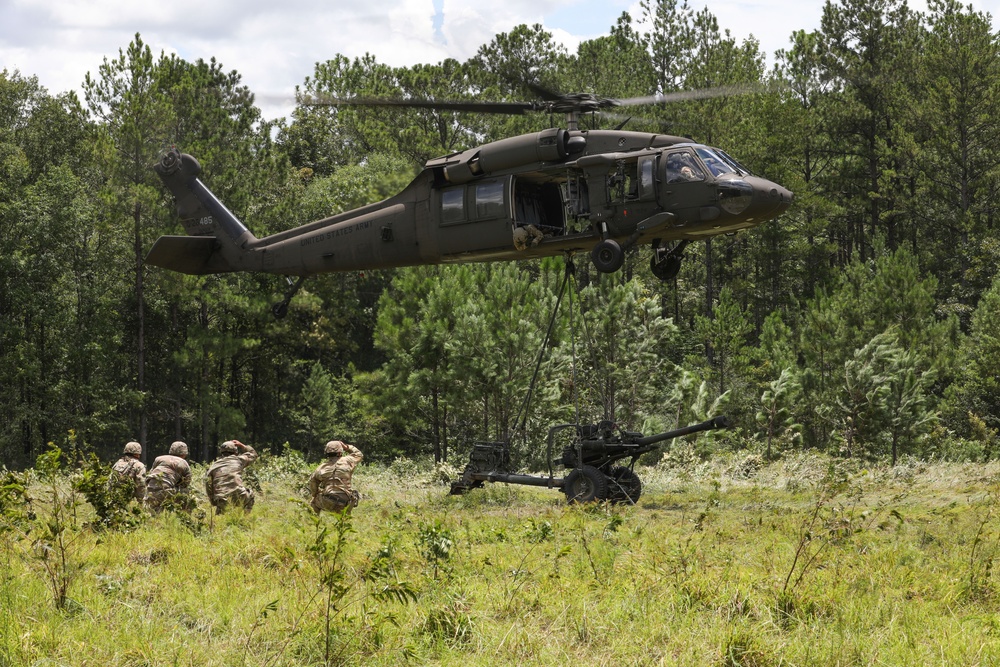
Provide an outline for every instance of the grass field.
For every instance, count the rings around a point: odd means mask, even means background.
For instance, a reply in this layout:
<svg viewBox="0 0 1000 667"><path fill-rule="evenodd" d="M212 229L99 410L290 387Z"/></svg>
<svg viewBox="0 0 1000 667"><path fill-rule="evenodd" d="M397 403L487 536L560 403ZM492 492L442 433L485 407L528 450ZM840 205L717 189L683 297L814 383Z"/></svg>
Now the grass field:
<svg viewBox="0 0 1000 667"><path fill-rule="evenodd" d="M90 532L87 505L64 517L63 546L43 554L21 528L0 534L0 665L203 666L402 665L1000 665L1000 591L994 567L1000 554L1000 470L996 464L907 464L888 469L801 455L762 467L754 457L674 467L639 468L646 487L637 506L567 506L558 491L497 485L451 497L431 466L397 462L387 467L365 466L354 477L365 499L350 518L312 515L302 505L308 468L291 456L263 460L256 472L262 491L252 513L190 519L169 513L146 519L132 532ZM54 603L53 572L67 576L67 598L61 610ZM36 502L36 526L53 508Z"/></svg>

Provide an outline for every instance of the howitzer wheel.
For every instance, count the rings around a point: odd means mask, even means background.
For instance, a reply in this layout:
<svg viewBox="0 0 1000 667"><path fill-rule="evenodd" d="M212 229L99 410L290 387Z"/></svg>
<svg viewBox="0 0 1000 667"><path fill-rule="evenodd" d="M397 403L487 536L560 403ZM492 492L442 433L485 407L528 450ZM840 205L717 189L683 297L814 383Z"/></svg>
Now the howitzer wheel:
<svg viewBox="0 0 1000 667"><path fill-rule="evenodd" d="M584 502L606 499L608 495L609 478L598 469L592 466L585 465L579 468L574 468L565 479L563 490L566 495L567 501L571 503Z"/></svg>
<svg viewBox="0 0 1000 667"><path fill-rule="evenodd" d="M614 466L610 469L609 480L609 498L612 502L636 504L642 492L642 482L638 475L630 468L623 466Z"/></svg>

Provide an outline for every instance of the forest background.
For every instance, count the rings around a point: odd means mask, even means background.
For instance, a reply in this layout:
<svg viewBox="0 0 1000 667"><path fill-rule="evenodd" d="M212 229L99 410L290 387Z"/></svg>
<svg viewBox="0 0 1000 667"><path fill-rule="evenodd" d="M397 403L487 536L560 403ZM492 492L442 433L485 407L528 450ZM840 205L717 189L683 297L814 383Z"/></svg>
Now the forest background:
<svg viewBox="0 0 1000 667"><path fill-rule="evenodd" d="M706 458L719 449L748 449L769 458L794 448L854 458L994 459L1000 418L1000 244L995 197L1000 181L1000 39L988 16L950 0L931 0L924 14L897 0L827 2L819 31L795 33L769 69L756 41L735 42L710 13L673 0L647 1L639 17L623 14L609 33L568 53L538 24L498 35L471 59L397 68L335 54L304 80L299 92L312 95L524 100L525 83L623 97L744 83L764 84L759 92L644 109L627 127L686 136L727 150L752 170L795 191L792 210L759 228L691 246L678 278L662 284L648 274L649 249L634 250L620 273L603 276L579 260L573 308L561 308L553 339L539 355L564 271L560 261L433 267L325 275L307 281L282 321L269 313L285 286L279 277L250 274L190 277L146 266L143 258L156 237L179 230L172 202L150 167L165 148L176 145L202 162L205 182L259 237L386 197L403 188L428 158L547 126L558 119L299 105L288 119L265 121L239 74L216 62L154 55L139 35L83 81L83 94L49 94L30 73L0 73L0 388L0 457L8 467L31 466L49 443L83 445L110 460L130 438L141 441L150 460L177 438L188 442L195 460L209 460L221 440L236 437L262 450L315 452L331 436L354 442L373 460L427 456L459 463L475 440L511 440L522 466L544 462L544 433L554 423L607 418L649 434L725 412L737 427L684 445L689 455ZM515 423L538 358L542 366L523 430Z"/></svg>

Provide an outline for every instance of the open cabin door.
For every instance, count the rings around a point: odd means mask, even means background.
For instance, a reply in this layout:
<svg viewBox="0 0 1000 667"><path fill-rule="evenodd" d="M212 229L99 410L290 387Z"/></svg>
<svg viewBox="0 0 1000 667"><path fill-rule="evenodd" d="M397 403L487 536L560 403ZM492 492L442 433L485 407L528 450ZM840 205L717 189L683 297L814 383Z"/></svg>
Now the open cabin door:
<svg viewBox="0 0 1000 667"><path fill-rule="evenodd" d="M566 212L562 184L554 180L517 177L511 175L443 188L435 191L432 206L437 213L439 249L443 257L521 249L519 243L531 244L542 237L565 234Z"/></svg>
<svg viewBox="0 0 1000 667"><path fill-rule="evenodd" d="M546 236L565 234L565 221L566 207L564 201L565 184L551 179L543 180L517 176L514 180L514 228L532 226Z"/></svg>

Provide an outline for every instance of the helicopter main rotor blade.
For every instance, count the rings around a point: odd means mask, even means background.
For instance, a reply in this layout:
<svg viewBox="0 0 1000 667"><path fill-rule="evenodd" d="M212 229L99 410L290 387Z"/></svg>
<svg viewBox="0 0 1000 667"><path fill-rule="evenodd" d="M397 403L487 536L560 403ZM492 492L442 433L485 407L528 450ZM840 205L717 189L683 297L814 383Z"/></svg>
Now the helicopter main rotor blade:
<svg viewBox="0 0 1000 667"><path fill-rule="evenodd" d="M361 97L344 99L330 97L305 95L301 98L300 104L304 106L361 106L434 109L441 110L463 112L480 112L517 115L544 109L544 104L515 102L507 103L501 102L445 101L410 99L378 98L365 98Z"/></svg>
<svg viewBox="0 0 1000 667"><path fill-rule="evenodd" d="M452 101L393 98L356 97L340 98L322 95L300 95L297 102L303 106L356 106L434 109L457 112L520 115L531 112L564 113L571 115L598 112L617 107L666 104L759 92L763 87L758 84L734 84L702 89L681 91L622 99L609 98L587 93L560 94L533 83L527 83L528 87L542 99L534 102L498 102Z"/></svg>
<svg viewBox="0 0 1000 667"><path fill-rule="evenodd" d="M708 99L733 95L741 95L760 91L762 87L751 84L733 84L701 89L680 91L616 100L618 106L633 106L666 104L693 100Z"/></svg>

